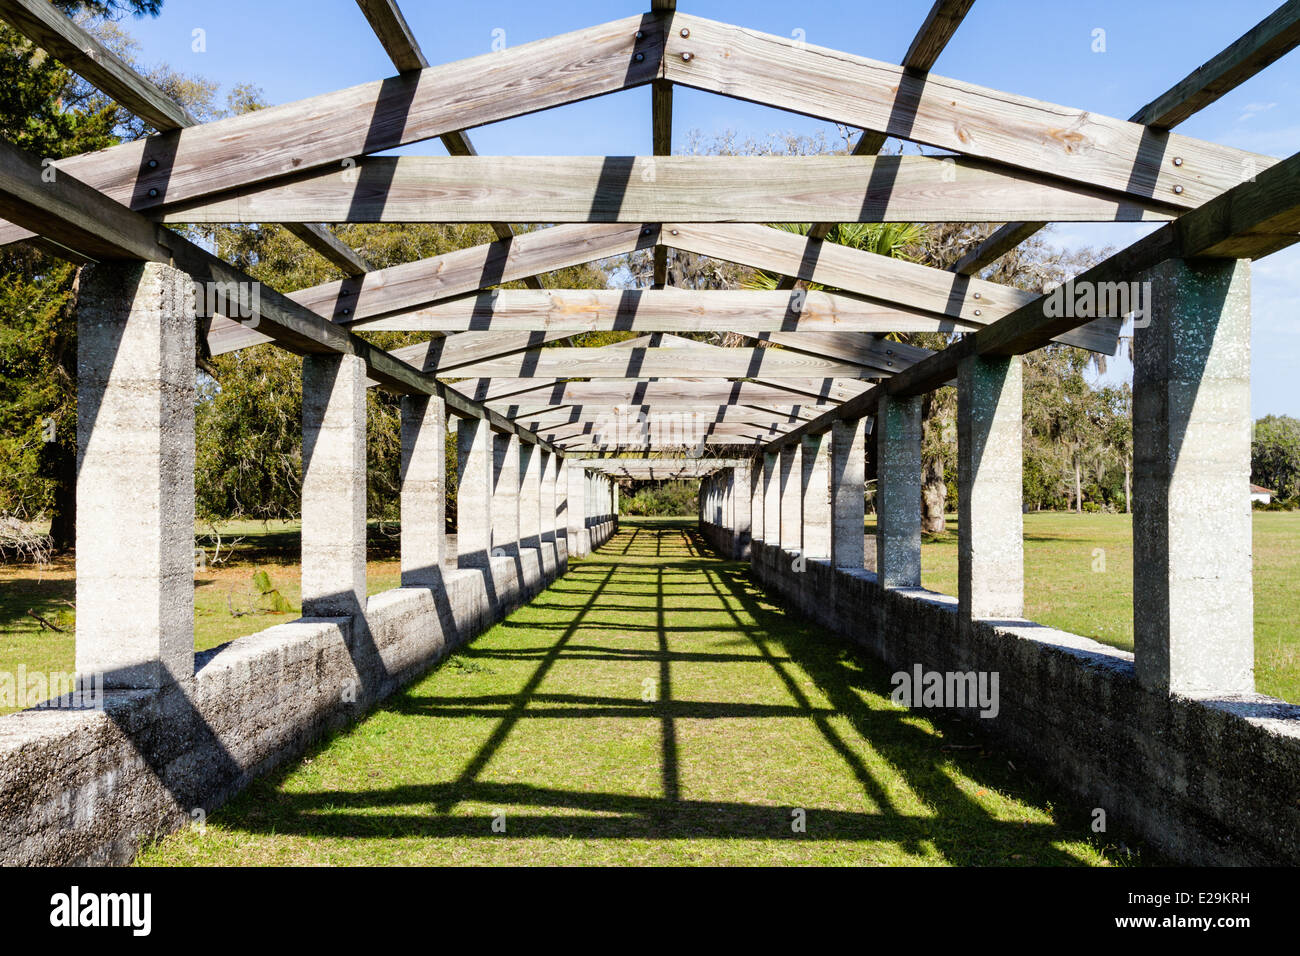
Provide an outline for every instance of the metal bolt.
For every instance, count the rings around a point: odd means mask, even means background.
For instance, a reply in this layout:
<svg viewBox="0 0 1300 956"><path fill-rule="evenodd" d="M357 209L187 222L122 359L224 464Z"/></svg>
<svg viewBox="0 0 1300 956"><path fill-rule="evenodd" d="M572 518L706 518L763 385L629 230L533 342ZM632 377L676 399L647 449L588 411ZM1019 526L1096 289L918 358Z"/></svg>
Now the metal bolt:
<svg viewBox="0 0 1300 956"><path fill-rule="evenodd" d="M975 299L979 299L981 298L981 294L980 292L976 292L972 295Z"/></svg>
<svg viewBox="0 0 1300 956"><path fill-rule="evenodd" d="M149 168L153 169L158 166L158 161L155 159L150 159L147 164Z"/></svg>
<svg viewBox="0 0 1300 956"><path fill-rule="evenodd" d="M148 192L149 197L154 198L158 197L158 190L155 188L151 188Z"/></svg>
<svg viewBox="0 0 1300 956"><path fill-rule="evenodd" d="M1179 166L1183 165L1183 159L1180 157L1173 157L1173 163L1175 166Z"/></svg>
<svg viewBox="0 0 1300 956"><path fill-rule="evenodd" d="M638 30L635 34L635 39L639 40L643 39L644 35L644 31Z"/></svg>
<svg viewBox="0 0 1300 956"><path fill-rule="evenodd" d="M682 60L688 62L693 59L693 53L689 52L683 52L682 55Z"/></svg>
<svg viewBox="0 0 1300 956"><path fill-rule="evenodd" d="M979 317L982 313L980 309L975 309L974 311L974 315Z"/></svg>
<svg viewBox="0 0 1300 956"><path fill-rule="evenodd" d="M341 310L342 314L346 315L350 314L351 310L350 308L345 308Z"/></svg>
<svg viewBox="0 0 1300 956"><path fill-rule="evenodd" d="M652 229L648 227L647 227L643 229L643 235L650 235L652 231Z"/></svg>
<svg viewBox="0 0 1300 956"><path fill-rule="evenodd" d="M644 60L644 54L639 52L635 54L634 58L636 62L640 62Z"/></svg>
<svg viewBox="0 0 1300 956"><path fill-rule="evenodd" d="M679 35L683 38L689 38L690 32L688 28L682 28Z"/></svg>
<svg viewBox="0 0 1300 956"><path fill-rule="evenodd" d="M676 237L679 233L678 230L671 230L671 234Z"/></svg>
<svg viewBox="0 0 1300 956"><path fill-rule="evenodd" d="M1172 188L1175 194L1182 194L1185 188L1181 185L1176 185Z"/></svg>

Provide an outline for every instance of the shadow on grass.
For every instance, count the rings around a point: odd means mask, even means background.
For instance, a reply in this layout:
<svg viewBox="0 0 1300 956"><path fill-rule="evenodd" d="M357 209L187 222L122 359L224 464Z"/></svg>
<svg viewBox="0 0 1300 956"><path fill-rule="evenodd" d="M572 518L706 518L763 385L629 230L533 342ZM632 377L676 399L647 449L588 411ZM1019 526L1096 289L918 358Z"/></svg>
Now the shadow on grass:
<svg viewBox="0 0 1300 956"><path fill-rule="evenodd" d="M1081 862L1059 844L1088 842L1088 816L1074 812L1053 822L1029 821L1020 809L999 816L976 798L976 788L987 788L1038 810L1052 811L1048 793L960 728L889 705L890 675L828 633L770 604L749 580L748 564L711 559L690 521L672 527L629 525L592 558L574 564L565 589L587 595L563 625L529 625L515 613L508 625L538 633L538 643L504 648L480 640L457 652L453 660L531 662L535 665L518 692L460 695L401 693L380 709L408 718L492 721L495 727L453 779L395 786L298 793L280 789L288 769L251 787L212 821L243 832L329 838L589 839L828 841L892 844L914 855L935 854L956 864L1071 865ZM807 720L856 784L870 810L839 806L810 809L808 833L792 832L790 808L735 800L697 800L682 797L676 720ZM483 772L508 737L532 719L558 719L576 722L605 718L638 718L659 723L660 793L654 796L482 780ZM673 694L673 665L686 662L701 666L762 663L784 687L789 703L679 700ZM560 661L640 660L658 665L658 699L575 693L542 693L541 684ZM620 608L636 617L635 629L658 638L654 646L638 649L574 643L594 611ZM666 626L666 615L674 610L674 577L686 576L695 592L712 592L716 603L707 610L727 620L713 629ZM672 650L671 636L684 630L714 631L733 652ZM473 802L502 807L509 813L509 833L493 833L481 814L456 813L457 805ZM629 593L654 600L652 606L625 607L619 583L652 588ZM910 789L926 810L902 809L900 795ZM799 672L811 680L825 702L810 700ZM658 557L659 566L625 564L636 555ZM887 769L867 765L863 751L882 757Z"/></svg>

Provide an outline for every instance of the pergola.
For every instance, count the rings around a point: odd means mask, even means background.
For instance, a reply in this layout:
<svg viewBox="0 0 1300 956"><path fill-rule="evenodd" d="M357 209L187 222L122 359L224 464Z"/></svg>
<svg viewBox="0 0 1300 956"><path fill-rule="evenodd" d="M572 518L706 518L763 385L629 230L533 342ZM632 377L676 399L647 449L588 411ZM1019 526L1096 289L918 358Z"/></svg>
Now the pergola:
<svg viewBox="0 0 1300 956"><path fill-rule="evenodd" d="M1168 572L1153 601L1177 604L1187 501L1227 495L1233 516L1219 540L1249 543L1242 441L1248 433L1248 262L1295 242L1300 225L1300 156L1281 160L1177 134L1174 127L1296 45L1300 37L1300 4L1293 0L1126 120L987 89L929 72L974 0L937 0L897 66L697 17L659 0L645 13L446 65L429 65L394 0L358 0L398 72L370 83L201 125L44 0L0 0L2 18L159 130L146 138L51 164L0 143L0 242L30 241L96 267L82 307L80 556L114 555L94 509L133 496L118 467L128 440L90 439L132 403L116 399L123 347L145 357L158 395L137 463L167 498L187 464L185 411L165 401L193 345L173 299L183 280L216 288L221 306L199 320L199 351L214 355L271 344L304 355L304 608L344 611L365 597L356 541L364 541L364 387L382 387L404 395L404 581L442 562L438 445L447 413L459 419L462 563L554 528L577 555L588 518L615 514L611 477L714 474L726 489L731 530L861 568L861 458L874 420L881 507L877 568L885 585L919 583L919 397L954 381L959 389L963 614L977 618L1020 614L1020 356L1055 341L1113 354L1122 319L1115 306L1056 315L1038 294L979 279L980 270L1049 221L1159 221L1160 229L1079 276L1075 285L1152 281L1151 323L1137 332L1136 427L1140 541ZM670 155L673 90L680 86L751 101L864 130L849 156L731 157ZM465 129L640 86L652 87L653 157L479 157ZM343 279L286 294L267 288L166 226L280 222L340 269ZM1004 225L947 271L824 242L833 222L991 222ZM330 231L330 223L493 222L496 242L375 270ZM667 255L675 249L783 275L778 291L671 289ZM551 271L641 250L654 254L652 288L597 291L547 288L539 279ZM1169 607L1161 634L1138 634L1146 680L1176 688L1217 682L1169 661ZM161 316L138 340L102 321L129 294L161 283ZM908 330L964 333L937 353L885 338ZM595 349L553 344L590 330L628 330L639 337ZM360 333L395 330L427 332L427 343L387 352ZM374 154L437 137L452 155L385 157ZM741 334L751 346L723 349L679 334L721 329ZM938 155L879 156L886 136L934 148ZM184 493L145 537L186 525ZM771 227L776 222L815 222L807 238ZM542 224L516 235L508 223ZM799 280L835 289L808 293Z"/></svg>

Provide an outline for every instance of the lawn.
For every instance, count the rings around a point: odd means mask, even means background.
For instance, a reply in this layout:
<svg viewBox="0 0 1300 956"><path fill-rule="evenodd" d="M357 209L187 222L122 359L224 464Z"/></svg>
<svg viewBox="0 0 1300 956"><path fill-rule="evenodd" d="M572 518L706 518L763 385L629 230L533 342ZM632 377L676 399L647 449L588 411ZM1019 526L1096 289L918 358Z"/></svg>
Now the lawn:
<svg viewBox="0 0 1300 956"><path fill-rule="evenodd" d="M1132 570L1130 518L1126 515L1034 513L1025 516L1026 611L1028 618L1132 650ZM224 547L236 541L233 559L196 571L195 648L206 649L293 618L296 611L273 613L271 599L261 597L253 585L253 574L263 570L291 608L300 608L297 524L240 522L222 527ZM1300 704L1300 590L1300 513L1256 512L1254 520L1256 656L1258 690ZM30 671L71 672L74 660L73 633L74 567L65 557L43 571L29 566L0 565L0 672L15 673L21 663ZM934 590L955 594L957 563L955 518L946 533L923 543L923 584ZM372 594L398 585L400 575L395 526L371 523L368 589ZM64 632L52 631L27 614L30 610ZM874 533L874 524L869 518L867 532Z"/></svg>
<svg viewBox="0 0 1300 956"><path fill-rule="evenodd" d="M773 604L750 584L746 566L707 557L691 520L634 519L614 539L532 602L452 656L436 670L291 766L254 784L200 827L183 830L144 850L140 865L560 864L1101 865L1138 862L1116 834L1093 835L1090 808L1061 801L1005 755L978 745L964 727L911 712L889 700L889 674Z"/></svg>

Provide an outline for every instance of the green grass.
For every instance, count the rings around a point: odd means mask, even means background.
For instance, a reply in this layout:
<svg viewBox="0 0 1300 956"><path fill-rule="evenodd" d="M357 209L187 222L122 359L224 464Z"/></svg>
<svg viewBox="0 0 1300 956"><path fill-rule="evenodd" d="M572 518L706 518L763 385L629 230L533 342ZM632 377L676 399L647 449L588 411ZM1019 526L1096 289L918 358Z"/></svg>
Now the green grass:
<svg viewBox="0 0 1300 956"><path fill-rule="evenodd" d="M1090 830L1090 807L1053 803L1052 793L1000 753L977 746L967 729L913 713L889 702L889 675L813 626L773 606L750 583L747 567L706 556L692 521L636 518L591 559L575 562L566 577L354 726L281 773L258 781L199 828L175 834L141 853L140 864L732 864L1103 865L1131 860L1127 854L1097 842ZM792 830L795 810L806 813L806 833Z"/></svg>
<svg viewBox="0 0 1300 956"><path fill-rule="evenodd" d="M1025 560L1025 615L1033 621L1086 636L1125 650L1133 650L1133 582L1131 517L1127 515L1051 513L1032 513L1024 516ZM1300 577L1300 513L1254 512L1253 519L1256 672L1257 690L1300 704L1300 593L1295 586ZM957 523L950 515L948 532L925 540L922 547L922 583L927 588L949 594L957 594ZM867 532L874 533L874 522L868 522Z"/></svg>

